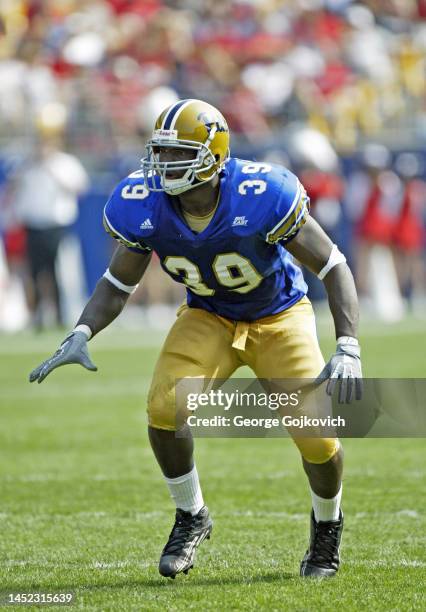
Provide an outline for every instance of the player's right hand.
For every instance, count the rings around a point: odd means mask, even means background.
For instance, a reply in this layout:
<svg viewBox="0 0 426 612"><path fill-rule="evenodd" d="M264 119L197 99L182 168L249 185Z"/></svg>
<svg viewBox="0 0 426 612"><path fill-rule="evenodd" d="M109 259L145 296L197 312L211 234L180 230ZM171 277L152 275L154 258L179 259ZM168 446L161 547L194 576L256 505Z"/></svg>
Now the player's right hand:
<svg viewBox="0 0 426 612"><path fill-rule="evenodd" d="M31 372L28 379L31 383L37 380L38 384L42 382L50 372L59 367L68 364L79 364L91 371L97 371L97 368L92 361L89 355L87 345L88 338L84 332L80 331L73 331L67 336L53 356L42 363Z"/></svg>

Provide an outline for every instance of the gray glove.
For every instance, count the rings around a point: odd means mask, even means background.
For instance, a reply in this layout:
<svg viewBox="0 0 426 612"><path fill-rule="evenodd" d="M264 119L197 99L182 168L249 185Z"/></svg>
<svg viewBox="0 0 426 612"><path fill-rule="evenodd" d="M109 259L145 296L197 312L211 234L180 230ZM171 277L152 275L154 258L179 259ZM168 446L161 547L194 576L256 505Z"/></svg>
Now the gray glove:
<svg viewBox="0 0 426 612"><path fill-rule="evenodd" d="M362 381L362 373L360 357L360 348L358 344L352 343L352 337L344 341L338 342L336 352L322 370L315 382L320 384L326 380L328 380L326 391L329 396L333 396L337 383L339 383L338 403L351 403L355 396L356 400L360 400L362 397L363 386Z"/></svg>
<svg viewBox="0 0 426 612"><path fill-rule="evenodd" d="M93 363L88 353L87 343L88 339L85 333L81 331L73 331L67 336L53 356L42 363L31 372L29 376L29 380L32 384L36 379L40 384L52 370L67 364L80 364L87 369L93 371L97 371L97 367Z"/></svg>

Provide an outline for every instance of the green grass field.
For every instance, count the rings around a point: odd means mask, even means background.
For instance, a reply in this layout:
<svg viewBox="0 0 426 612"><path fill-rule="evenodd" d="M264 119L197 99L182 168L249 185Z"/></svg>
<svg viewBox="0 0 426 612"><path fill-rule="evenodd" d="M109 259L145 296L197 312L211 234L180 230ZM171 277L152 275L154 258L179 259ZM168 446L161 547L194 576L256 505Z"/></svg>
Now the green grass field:
<svg viewBox="0 0 426 612"><path fill-rule="evenodd" d="M75 592L74 608L92 610L326 610L426 610L425 589L426 570L425 531L424 440L345 440L346 466L344 485L345 529L342 548L343 565L337 578L329 581L304 581L298 577L298 565L307 545L310 502L297 450L287 439L197 439L197 463L206 500L215 523L212 539L200 548L195 569L173 581L161 578L157 571L158 558L173 522L174 509L150 450L146 434L145 397L158 348L155 334L123 332L116 328L106 332L91 343L91 353L100 370L96 375L73 366L57 371L40 386L27 384L27 373L54 350L62 336L51 333L36 337L26 334L0 337L0 592ZM408 322L394 327L371 325L362 336L364 372L367 376L424 377L425 323ZM330 330L325 325L322 335L325 354L334 348Z"/></svg>

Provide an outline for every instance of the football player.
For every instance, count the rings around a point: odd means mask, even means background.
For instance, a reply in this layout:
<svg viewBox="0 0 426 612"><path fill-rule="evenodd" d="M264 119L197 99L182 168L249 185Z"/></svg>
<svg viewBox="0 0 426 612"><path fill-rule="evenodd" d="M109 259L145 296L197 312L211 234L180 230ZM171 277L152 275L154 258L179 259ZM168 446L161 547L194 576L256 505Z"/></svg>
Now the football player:
<svg viewBox="0 0 426 612"><path fill-rule="evenodd" d="M30 373L30 381L42 382L53 369L69 363L79 363L89 370L97 370L88 353L87 342L116 318L146 271L155 250L165 271L187 289L187 303L181 307L159 355L148 398L149 439L176 507L175 523L160 558L159 573L171 578L192 568L196 549L211 533L212 521L204 501L194 458L192 436L176 435L176 431L189 426L178 422L175 392L176 378L227 379L240 365L248 365L259 379L315 379L327 382L327 394L339 393L339 400L349 402L361 396L360 348L357 339L358 309L354 280L343 255L309 214L309 199L298 178L284 167L229 157L229 129L219 110L202 101L191 99L175 103L159 115L141 168L120 182L104 208L104 226L119 244L73 331L67 336L56 353ZM336 437L295 437L310 485L312 501L310 544L301 564L300 576L324 577L334 575L338 569L343 517L341 509L343 450ZM293 257L314 272L325 283L338 343L335 353L325 365L316 337L314 315L302 274Z"/></svg>

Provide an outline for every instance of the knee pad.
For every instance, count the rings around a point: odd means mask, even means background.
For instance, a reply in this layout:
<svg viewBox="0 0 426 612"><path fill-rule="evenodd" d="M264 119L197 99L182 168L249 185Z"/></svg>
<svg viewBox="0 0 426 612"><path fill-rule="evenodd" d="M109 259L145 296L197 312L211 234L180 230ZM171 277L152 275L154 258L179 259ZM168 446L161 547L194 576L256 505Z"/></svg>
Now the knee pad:
<svg viewBox="0 0 426 612"><path fill-rule="evenodd" d="M175 396L175 379L166 377L162 382L152 384L148 396L147 411L149 425L155 428L172 431L176 431L178 428L177 410Z"/></svg>
<svg viewBox="0 0 426 612"><path fill-rule="evenodd" d="M187 402L188 393L196 391L201 392L203 389L204 377L196 377L176 378L169 376L164 376L159 383L158 379L154 380L148 395L148 402L147 409L149 425L155 428L175 431L181 428L186 421L190 413L188 409ZM196 385L194 385L194 379L198 379Z"/></svg>
<svg viewBox="0 0 426 612"><path fill-rule="evenodd" d="M339 450L341 446L339 440L336 438L325 438L313 437L309 438L299 437L292 438L299 449L302 456L307 462L315 464L323 464L330 460Z"/></svg>

